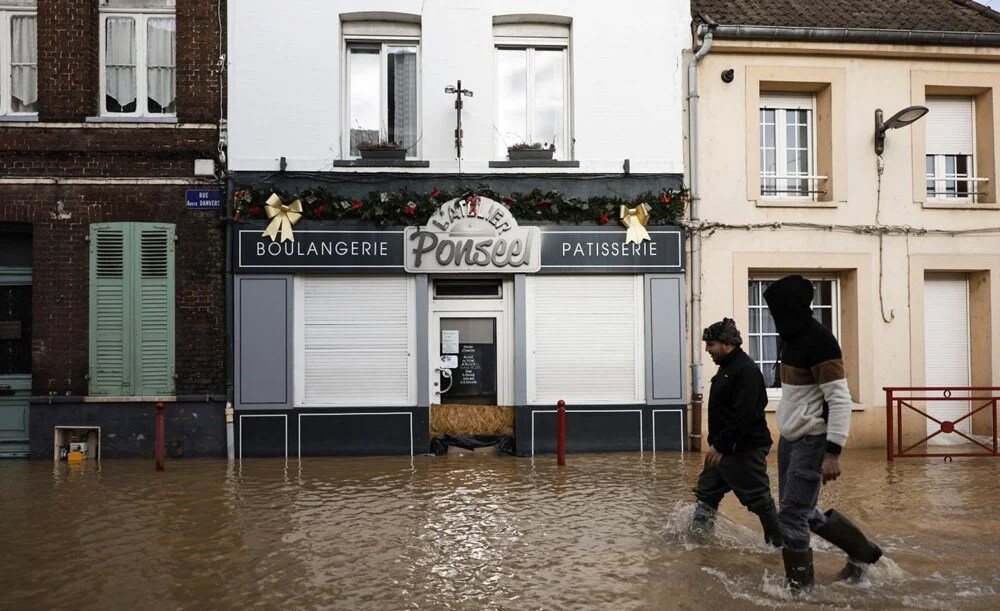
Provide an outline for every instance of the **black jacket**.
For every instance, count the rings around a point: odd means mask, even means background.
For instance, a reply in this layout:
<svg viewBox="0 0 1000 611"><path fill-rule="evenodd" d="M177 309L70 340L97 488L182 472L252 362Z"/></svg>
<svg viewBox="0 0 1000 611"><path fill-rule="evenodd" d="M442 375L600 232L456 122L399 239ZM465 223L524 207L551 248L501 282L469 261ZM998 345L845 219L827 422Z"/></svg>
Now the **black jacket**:
<svg viewBox="0 0 1000 611"><path fill-rule="evenodd" d="M720 361L718 373L712 378L709 397L709 444L722 454L726 455L752 448L771 445L772 441L763 412L768 401L764 379L755 362L741 348L737 347Z"/></svg>

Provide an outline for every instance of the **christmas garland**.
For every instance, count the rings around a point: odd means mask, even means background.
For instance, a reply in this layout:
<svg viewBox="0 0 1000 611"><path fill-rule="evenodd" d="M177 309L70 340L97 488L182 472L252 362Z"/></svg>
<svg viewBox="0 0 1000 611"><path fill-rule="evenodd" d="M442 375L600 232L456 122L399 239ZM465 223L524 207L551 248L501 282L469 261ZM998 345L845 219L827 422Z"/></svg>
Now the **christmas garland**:
<svg viewBox="0 0 1000 611"><path fill-rule="evenodd" d="M296 192L269 189L261 190L248 186L235 189L233 196L234 221L249 219L266 219L265 202L272 193L277 193L286 204L298 199L302 204L304 220L355 220L371 222L380 226L393 225L424 225L442 203L455 198L484 197L504 203L518 221L551 222L569 224L604 224L617 222L620 205L625 204L631 208L643 203L651 205L649 225L671 225L683 215L688 201L687 188L662 190L658 195L648 191L632 199L598 196L584 198L568 197L554 190L543 191L537 188L526 194L514 193L502 195L488 187L466 188L450 191L437 189L421 194L405 190L394 192L375 191L362 198L345 198L321 188L309 188Z"/></svg>

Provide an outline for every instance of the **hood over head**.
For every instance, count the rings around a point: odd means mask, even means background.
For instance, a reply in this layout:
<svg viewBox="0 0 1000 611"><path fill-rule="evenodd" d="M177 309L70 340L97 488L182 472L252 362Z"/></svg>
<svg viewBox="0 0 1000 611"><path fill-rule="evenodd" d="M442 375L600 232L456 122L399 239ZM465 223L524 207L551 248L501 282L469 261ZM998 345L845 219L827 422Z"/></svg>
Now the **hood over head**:
<svg viewBox="0 0 1000 611"><path fill-rule="evenodd" d="M811 282L800 275L788 275L772 284L765 290L763 295L775 322L776 328L780 336L786 339L798 335L813 316L810 305L813 297L813 286Z"/></svg>

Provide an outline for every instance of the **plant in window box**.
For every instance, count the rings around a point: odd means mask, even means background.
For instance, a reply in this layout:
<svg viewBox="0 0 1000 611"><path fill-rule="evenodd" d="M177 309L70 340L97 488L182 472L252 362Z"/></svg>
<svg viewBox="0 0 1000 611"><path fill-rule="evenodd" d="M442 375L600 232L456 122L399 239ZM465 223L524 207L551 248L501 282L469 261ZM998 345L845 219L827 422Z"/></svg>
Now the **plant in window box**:
<svg viewBox="0 0 1000 611"><path fill-rule="evenodd" d="M525 142L512 145L508 147L508 156L511 161L544 160L551 160L555 150L555 145L553 144L535 142L531 143Z"/></svg>
<svg viewBox="0 0 1000 611"><path fill-rule="evenodd" d="M389 140L379 140L377 141L358 141L357 148L362 159L397 160L405 160L408 149L401 143Z"/></svg>

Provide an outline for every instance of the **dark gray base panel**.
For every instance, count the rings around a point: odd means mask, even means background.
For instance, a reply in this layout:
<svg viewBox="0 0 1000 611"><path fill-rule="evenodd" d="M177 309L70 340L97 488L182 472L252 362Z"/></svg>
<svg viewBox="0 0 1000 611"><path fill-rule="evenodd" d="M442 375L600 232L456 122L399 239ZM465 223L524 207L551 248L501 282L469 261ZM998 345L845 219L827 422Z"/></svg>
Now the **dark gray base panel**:
<svg viewBox="0 0 1000 611"><path fill-rule="evenodd" d="M136 457L153 457L155 434L155 403L91 403L62 401L58 403L33 402L30 406L30 458L52 459L56 426L96 426L101 428L101 458ZM165 402L165 453L167 458L196 457L226 457L225 405L224 401L200 401L196 402Z"/></svg>
<svg viewBox="0 0 1000 611"><path fill-rule="evenodd" d="M391 455L411 455L424 454L429 451L429 413L427 408L403 407L381 408L318 408L266 411L236 411L236 453L238 457L281 457Z"/></svg>
<svg viewBox="0 0 1000 611"><path fill-rule="evenodd" d="M670 406L618 405L568 406L566 417L566 452L653 451L685 451L687 444L687 409L685 405ZM526 456L556 452L556 408L548 406L518 406L515 411L516 445L518 454Z"/></svg>

